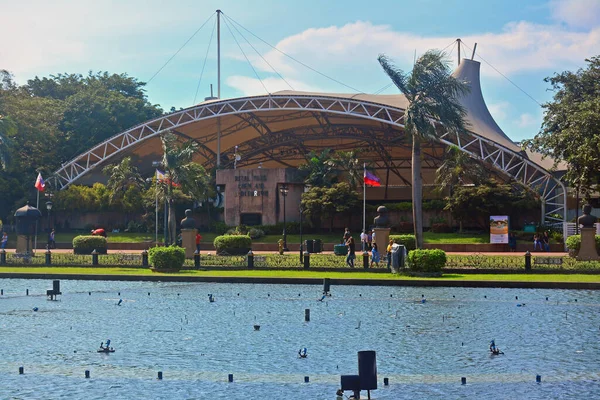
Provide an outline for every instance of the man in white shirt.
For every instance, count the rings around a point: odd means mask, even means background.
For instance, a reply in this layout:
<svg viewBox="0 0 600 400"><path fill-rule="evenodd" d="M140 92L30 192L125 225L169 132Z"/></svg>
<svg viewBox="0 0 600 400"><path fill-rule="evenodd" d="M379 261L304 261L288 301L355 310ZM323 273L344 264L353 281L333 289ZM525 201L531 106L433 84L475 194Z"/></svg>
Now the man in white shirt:
<svg viewBox="0 0 600 400"><path fill-rule="evenodd" d="M363 252L367 250L368 235L366 233L364 229L360 235L360 237L362 249Z"/></svg>

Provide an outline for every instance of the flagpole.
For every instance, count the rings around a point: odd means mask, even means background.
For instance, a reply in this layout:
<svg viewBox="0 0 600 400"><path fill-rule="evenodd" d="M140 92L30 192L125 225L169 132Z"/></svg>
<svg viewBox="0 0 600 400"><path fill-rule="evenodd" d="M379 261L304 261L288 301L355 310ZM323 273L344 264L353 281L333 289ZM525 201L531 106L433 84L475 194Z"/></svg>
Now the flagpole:
<svg viewBox="0 0 600 400"><path fill-rule="evenodd" d="M37 234L38 226L38 222L36 219L35 230L34 249L34 255L37 250ZM36 207L39 211L39 195L40 191L38 190L36 190L37 194L37 202Z"/></svg>
<svg viewBox="0 0 600 400"><path fill-rule="evenodd" d="M367 233L366 232L366 184L365 180L366 172L366 163L363 164L364 169L363 174L363 232Z"/></svg>
<svg viewBox="0 0 600 400"><path fill-rule="evenodd" d="M156 172L155 175L155 246L157 245L158 241L158 222L159 224L158 217L158 178Z"/></svg>

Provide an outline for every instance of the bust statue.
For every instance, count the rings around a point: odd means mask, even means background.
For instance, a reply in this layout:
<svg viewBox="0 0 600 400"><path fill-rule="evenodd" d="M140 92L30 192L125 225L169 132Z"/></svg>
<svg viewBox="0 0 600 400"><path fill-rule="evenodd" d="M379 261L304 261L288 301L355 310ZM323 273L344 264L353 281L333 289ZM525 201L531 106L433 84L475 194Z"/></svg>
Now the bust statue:
<svg viewBox="0 0 600 400"><path fill-rule="evenodd" d="M180 225L181 229L195 229L196 227L196 223L193 217L192 216L192 210L190 209L186 209L185 211L185 215L186 217L181 221Z"/></svg>
<svg viewBox="0 0 600 400"><path fill-rule="evenodd" d="M384 206L379 206L377 209L377 214L378 214L374 219L374 223L375 227L380 228L385 228L389 227L389 220L388 211L386 207Z"/></svg>
<svg viewBox="0 0 600 400"><path fill-rule="evenodd" d="M590 214L593 207L589 204L585 204L583 207L583 215L578 218L578 223L581 225L585 228L589 228L593 227L593 224L597 221L596 217Z"/></svg>

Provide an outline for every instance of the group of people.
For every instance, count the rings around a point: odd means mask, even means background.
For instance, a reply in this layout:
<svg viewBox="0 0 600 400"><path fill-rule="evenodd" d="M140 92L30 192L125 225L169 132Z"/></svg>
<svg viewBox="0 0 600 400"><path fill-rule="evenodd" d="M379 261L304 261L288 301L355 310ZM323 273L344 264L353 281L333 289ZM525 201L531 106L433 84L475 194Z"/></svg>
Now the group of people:
<svg viewBox="0 0 600 400"><path fill-rule="evenodd" d="M538 246L540 251L544 251L549 252L550 250L550 240L548 231L546 231L542 234L537 234L537 232L534 236L534 251L538 249Z"/></svg>
<svg viewBox="0 0 600 400"><path fill-rule="evenodd" d="M375 232L368 231L368 233L364 231L361 234L362 251L370 252L370 261L369 265L371 269L374 265L378 268L382 258L378 245L375 241ZM346 260L346 264L351 268L355 268L356 250L355 241L347 227L346 227L342 241L347 246L348 250ZM390 240L386 248L387 264L389 269L391 266L391 253L393 244L393 240Z"/></svg>

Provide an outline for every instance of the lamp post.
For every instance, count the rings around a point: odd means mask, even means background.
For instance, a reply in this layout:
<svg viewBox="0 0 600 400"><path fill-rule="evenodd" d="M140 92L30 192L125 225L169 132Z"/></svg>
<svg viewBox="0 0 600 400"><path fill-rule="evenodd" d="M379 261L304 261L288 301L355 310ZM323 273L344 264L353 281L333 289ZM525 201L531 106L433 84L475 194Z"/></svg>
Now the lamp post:
<svg viewBox="0 0 600 400"><path fill-rule="evenodd" d="M290 251L287 247L287 243L286 222L286 198L289 190L287 186L288 185L283 184L280 188L280 192L283 197L283 251Z"/></svg>
<svg viewBox="0 0 600 400"><path fill-rule="evenodd" d="M158 174L159 173L155 172L156 177L155 192L155 245L159 244L158 243L158 226L159 222L158 217ZM165 193L164 228L164 246L168 246L168 227L167 229L168 221L168 205L166 193ZM162 161L152 161L152 165L156 170L160 166L162 166Z"/></svg>
<svg viewBox="0 0 600 400"><path fill-rule="evenodd" d="M48 248L50 247L51 229L51 210L53 206L53 202L50 200L49 199L46 203L46 207L48 212Z"/></svg>
<svg viewBox="0 0 600 400"><path fill-rule="evenodd" d="M300 217L300 224L299 229L300 227L300 262L302 265L303 261L303 240L302 231L303 215L304 209L302 204L301 203L299 207Z"/></svg>

